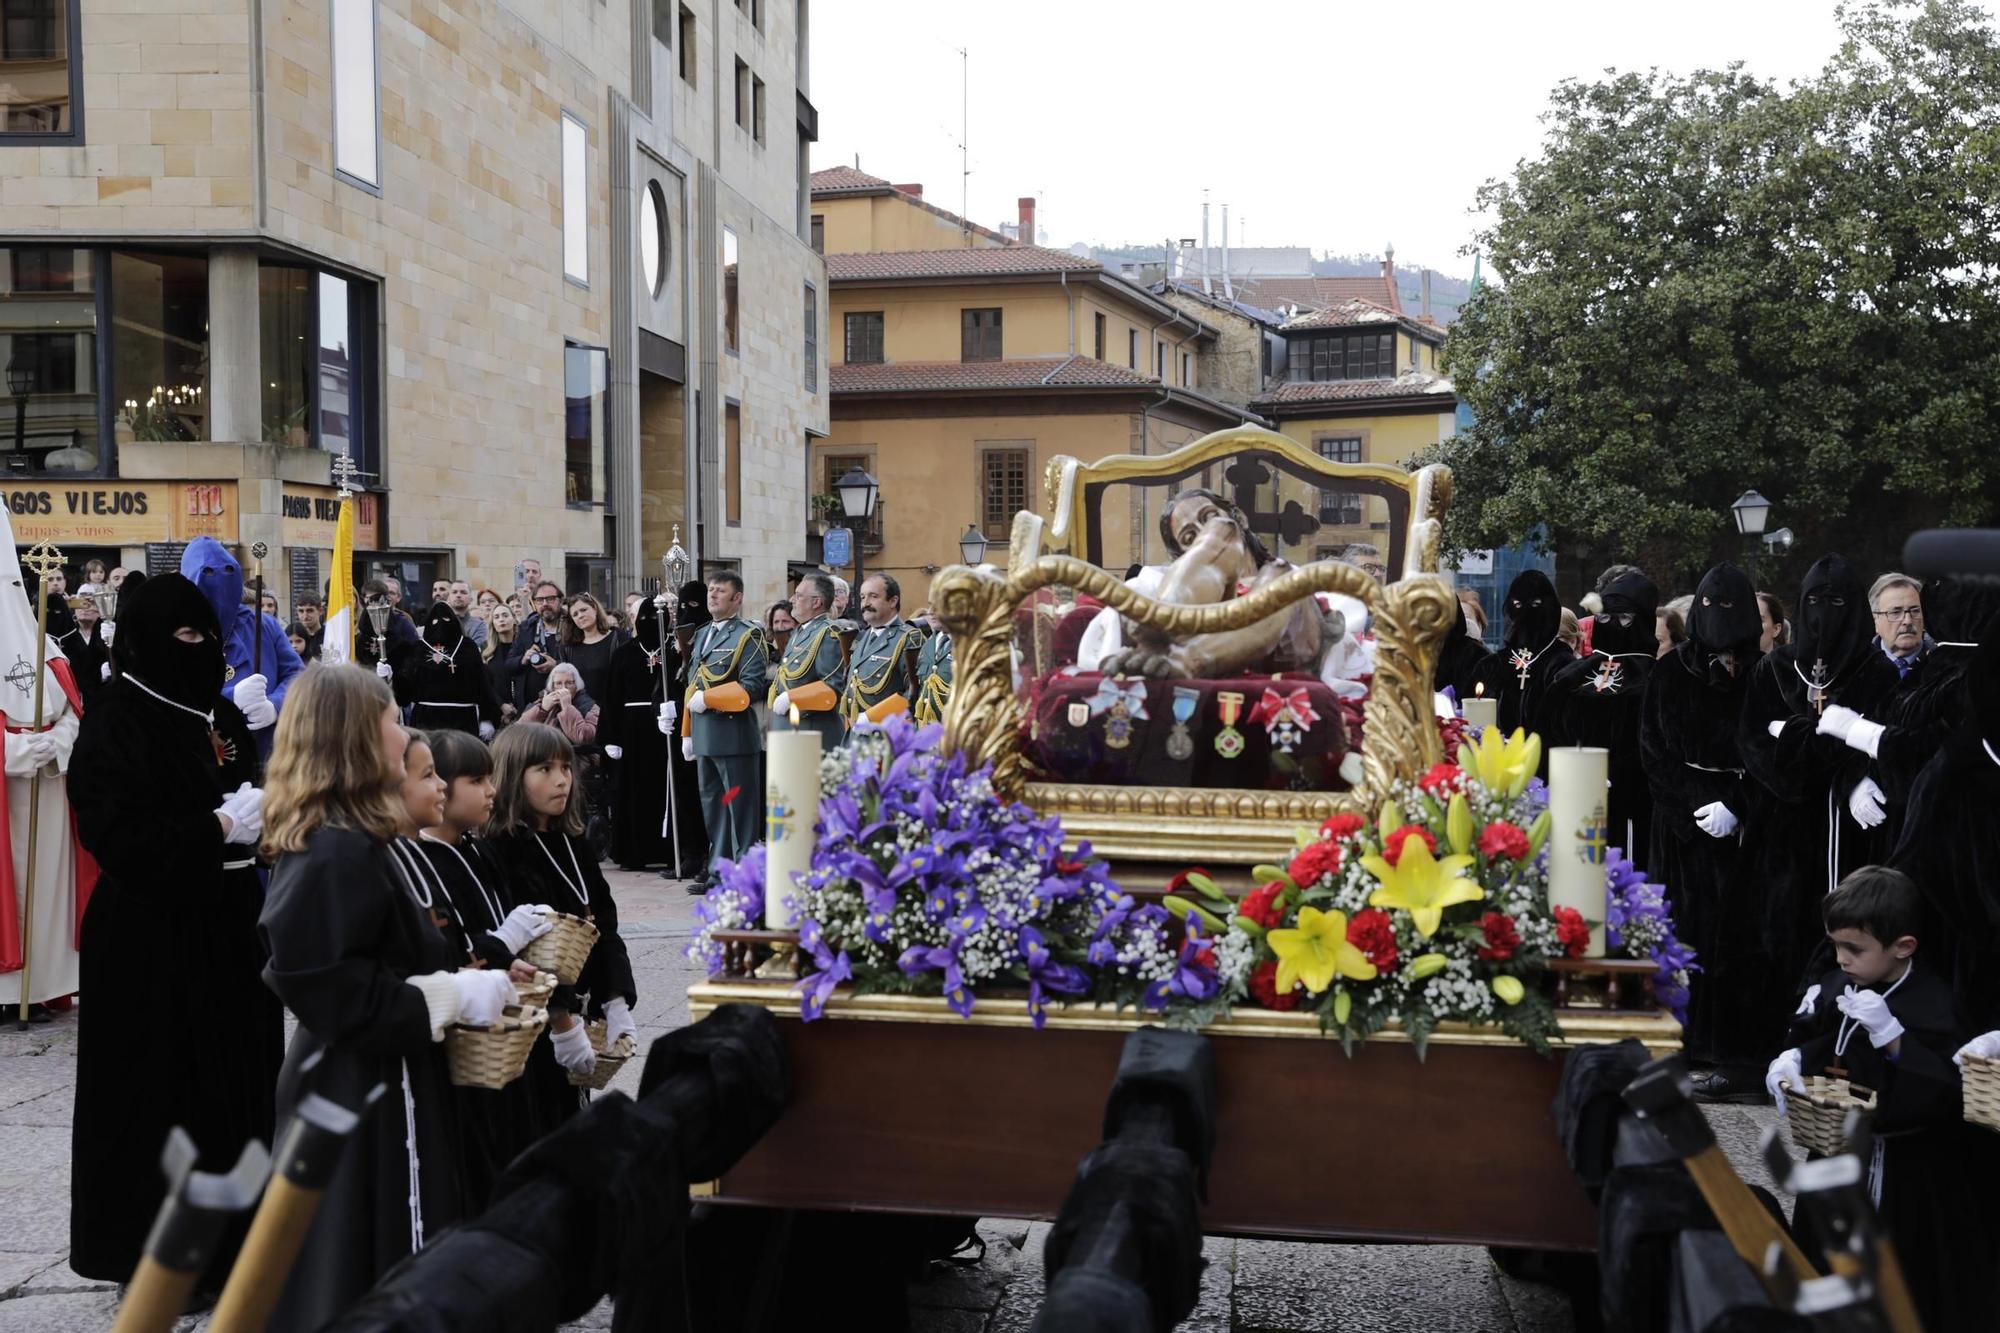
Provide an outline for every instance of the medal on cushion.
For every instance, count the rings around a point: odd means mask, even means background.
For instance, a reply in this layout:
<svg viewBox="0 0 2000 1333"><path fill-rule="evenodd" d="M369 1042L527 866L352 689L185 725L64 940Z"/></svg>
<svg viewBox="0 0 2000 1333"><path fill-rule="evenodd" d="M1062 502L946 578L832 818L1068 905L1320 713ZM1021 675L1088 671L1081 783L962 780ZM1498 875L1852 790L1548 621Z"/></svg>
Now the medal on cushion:
<svg viewBox="0 0 2000 1333"><path fill-rule="evenodd" d="M1067 705L1066 717L1069 727L1078 728L1086 726L1090 719L1090 708L1088 702L1078 701Z"/></svg>
<svg viewBox="0 0 2000 1333"><path fill-rule="evenodd" d="M1141 682L1125 682L1113 679L1100 680L1096 693L1088 702L1087 708L1090 715L1105 714L1105 739L1107 747L1121 749L1129 747L1133 734L1133 721L1148 719L1145 685Z"/></svg>
<svg viewBox="0 0 2000 1333"><path fill-rule="evenodd" d="M1193 756L1194 744L1187 726L1194 716L1199 703L1200 691L1194 688L1175 687L1173 694L1173 729L1165 745L1168 756L1177 762L1185 762Z"/></svg>
<svg viewBox="0 0 2000 1333"><path fill-rule="evenodd" d="M1300 687L1285 695L1267 687L1249 717L1251 725L1264 725L1274 754L1291 756L1302 743L1311 726L1319 720L1312 706L1308 689Z"/></svg>
<svg viewBox="0 0 2000 1333"><path fill-rule="evenodd" d="M1217 694L1216 699L1222 726L1214 740L1214 748L1223 759L1233 759L1240 755L1245 747L1245 738L1234 728L1245 696L1239 692L1224 691Z"/></svg>

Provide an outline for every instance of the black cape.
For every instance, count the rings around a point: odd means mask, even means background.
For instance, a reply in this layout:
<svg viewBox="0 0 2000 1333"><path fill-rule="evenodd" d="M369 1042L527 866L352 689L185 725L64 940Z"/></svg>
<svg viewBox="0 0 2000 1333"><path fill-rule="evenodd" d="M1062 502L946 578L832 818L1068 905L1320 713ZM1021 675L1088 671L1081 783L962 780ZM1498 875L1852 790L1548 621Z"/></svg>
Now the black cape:
<svg viewBox="0 0 2000 1333"><path fill-rule="evenodd" d="M282 855L273 873L262 925L271 952L265 981L299 1019L279 1085L279 1111L288 1115L307 1089L352 1107L378 1082L387 1092L346 1147L270 1325L275 1328L316 1329L361 1297L388 1268L412 1252L419 1210L423 1237L434 1237L462 1216L458 1111L441 1043L433 1042L425 999L405 978L455 969L460 961L383 843L356 831L327 827L310 834L304 851ZM300 1065L321 1050L326 1057L305 1087ZM418 1210L410 1205L412 1171L420 1181Z"/></svg>
<svg viewBox="0 0 2000 1333"><path fill-rule="evenodd" d="M2000 767L1986 753L1980 736L1972 730L1955 737L1922 771L1912 786L1909 815L1890 861L1914 879L1925 901L1925 918L1919 936L1925 967L1948 980L1958 1007L1976 1031L2000 1030L2000 818Z"/></svg>
<svg viewBox="0 0 2000 1333"><path fill-rule="evenodd" d="M615 765L612 810L612 859L623 868L635 870L674 862L672 840L661 831L667 822L668 750L670 741L677 748L678 738L661 735L656 721L672 665L672 648L648 650L637 637L621 645L611 657L606 695L600 699L598 742L623 750Z"/></svg>
<svg viewBox="0 0 2000 1333"><path fill-rule="evenodd" d="M224 842L213 810L243 782L257 782L256 749L242 714L227 700L216 701L216 742L205 721L146 695L128 678L106 683L84 715L69 772L68 790L81 841L98 861L101 873L82 922L79 1030L71 1160L71 1266L86 1278L129 1281L165 1190L158 1160L169 1130L178 1124L194 1138L204 1171L227 1171L251 1138L270 1144L275 1126L274 1091L283 1057L283 1009L260 980L266 954L256 926L265 895L255 868L223 869L225 862L249 860L252 848ZM220 1246L209 1277L218 1280L233 1263L238 1237ZM163 1022L163 997L190 1021Z"/></svg>
<svg viewBox="0 0 2000 1333"><path fill-rule="evenodd" d="M87 708L105 682L104 668L110 660L110 647L103 639L101 626L88 634L79 626L58 637L57 643L65 659L70 662L82 700Z"/></svg>
<svg viewBox="0 0 2000 1333"><path fill-rule="evenodd" d="M447 605L438 603L425 623L422 642L407 651L403 662L397 666L398 683L411 706L410 725L420 729L448 728L475 734L481 721L497 726L500 720L499 703L477 645L463 634L457 618Z"/></svg>
<svg viewBox="0 0 2000 1333"><path fill-rule="evenodd" d="M1434 674L1434 690L1440 692L1450 686L1460 701L1480 696L1497 699L1502 696L1505 679L1505 662L1471 635L1462 602L1458 607L1454 629L1440 650Z"/></svg>

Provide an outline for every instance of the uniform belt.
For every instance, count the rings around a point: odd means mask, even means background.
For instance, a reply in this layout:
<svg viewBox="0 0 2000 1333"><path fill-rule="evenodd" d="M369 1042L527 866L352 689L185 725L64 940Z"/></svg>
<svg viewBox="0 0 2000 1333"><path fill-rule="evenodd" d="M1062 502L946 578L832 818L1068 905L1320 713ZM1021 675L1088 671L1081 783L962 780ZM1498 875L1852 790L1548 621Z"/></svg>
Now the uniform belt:
<svg viewBox="0 0 2000 1333"><path fill-rule="evenodd" d="M658 707L649 701L628 701L623 706L630 708L642 708L653 709Z"/></svg>
<svg viewBox="0 0 2000 1333"><path fill-rule="evenodd" d="M254 858L235 861L225 861L220 868L227 870L250 868L254 867L256 863Z"/></svg>
<svg viewBox="0 0 2000 1333"><path fill-rule="evenodd" d="M418 701L412 708L458 707L473 708L478 707L475 703L459 701Z"/></svg>

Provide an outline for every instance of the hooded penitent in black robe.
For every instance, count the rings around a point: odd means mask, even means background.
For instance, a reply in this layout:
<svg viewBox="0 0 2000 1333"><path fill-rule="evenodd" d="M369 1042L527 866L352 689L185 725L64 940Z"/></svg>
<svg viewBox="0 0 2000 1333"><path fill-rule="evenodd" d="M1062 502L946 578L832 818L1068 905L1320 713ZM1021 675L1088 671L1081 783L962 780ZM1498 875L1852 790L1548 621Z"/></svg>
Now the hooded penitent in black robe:
<svg viewBox="0 0 2000 1333"><path fill-rule="evenodd" d="M615 650L610 663L607 696L601 699L597 738L602 745L622 750L615 763L612 814L612 859L623 868L637 870L674 861L672 841L661 830L670 824L667 775L669 737L660 732L657 721L669 677L668 650L663 646L659 612L651 597L643 598L635 620L635 637Z"/></svg>
<svg viewBox="0 0 2000 1333"><path fill-rule="evenodd" d="M289 1114L308 1090L353 1108L379 1082L387 1091L347 1145L271 1321L272 1328L316 1329L358 1299L387 1269L457 1220L463 1214L457 1112L442 1044L433 1040L425 996L405 979L456 969L462 960L429 916L428 886L413 882L384 843L358 831L323 826L309 835L304 851L282 855L273 871L262 925L271 951L265 981L299 1019L279 1086L280 1115ZM300 1071L304 1060L322 1050L326 1057L307 1080ZM413 1179L420 1184L412 1206Z"/></svg>
<svg viewBox="0 0 2000 1333"><path fill-rule="evenodd" d="M1610 785L1608 805L1611 839L1635 865L1646 866L1652 798L1641 753L1640 732L1645 691L1655 666L1657 587L1642 573L1634 569L1602 589L1603 611L1595 619L1592 653L1556 671L1541 707L1541 734L1546 746L1585 746L1608 749Z"/></svg>
<svg viewBox="0 0 2000 1333"><path fill-rule="evenodd" d="M559 912L590 919L600 932L574 986L558 986L549 1007L590 1017L600 1016L605 1001L622 996L629 1008L637 1005L636 985L626 945L618 931L617 905L585 838L557 832L518 831L489 839L488 846L506 873L513 902L544 904ZM587 1103L587 1091L569 1085L548 1041L537 1043L524 1076L535 1107L536 1122L547 1132L573 1116Z"/></svg>
<svg viewBox="0 0 2000 1333"><path fill-rule="evenodd" d="M1766 800L1746 775L1738 739L1742 708L1759 650L1760 619L1753 587L1743 571L1728 563L1714 566L1701 580L1688 619L1688 639L1655 664L1644 698L1640 732L1642 761L1653 799L1647 866L1648 878L1662 885L1675 919L1678 937L1695 951L1699 971L1692 980L1685 1046L1693 1059L1749 1067L1765 1062L1776 1052L1790 978L1773 987L1761 918L1742 905L1755 888L1741 889L1743 840L1762 819ZM1717 803L1729 809L1738 826L1718 838L1702 830L1695 813Z"/></svg>
<svg viewBox="0 0 2000 1333"><path fill-rule="evenodd" d="M1796 1018L1787 1037L1808 1076L1835 1065L1846 1070L1851 1082L1877 1093L1871 1124L1876 1152L1869 1166L1871 1190L1879 1188L1877 1214L1895 1248L1924 1329L1936 1332L1991 1329L2000 1303L2000 1271L1994 1266L1993 1135L1962 1120L1960 1078L1952 1056L1971 1033L1955 1010L1947 983L1929 967L1929 947L1921 940L1910 970L1899 983L1877 987L1903 1030L1894 1060L1872 1046L1868 1033L1839 1013L1836 1003L1851 983L1836 969L1816 978L1819 991L1810 1010Z"/></svg>
<svg viewBox="0 0 2000 1333"><path fill-rule="evenodd" d="M1562 607L1552 583L1542 571L1530 569L1518 575L1509 588L1503 605L1506 618L1504 679L1498 714L1501 731L1510 735L1517 727L1538 734L1541 727L1540 708L1554 674L1575 660L1574 652L1560 637ZM1544 748L1543 775L1548 764Z"/></svg>
<svg viewBox="0 0 2000 1333"><path fill-rule="evenodd" d="M1462 602L1458 607L1454 629L1441 648L1434 674L1434 690L1440 692L1450 686L1461 702L1481 695L1496 699L1501 698L1506 677L1504 661L1470 634L1468 622Z"/></svg>
<svg viewBox="0 0 2000 1333"><path fill-rule="evenodd" d="M464 635L459 619L446 603L434 604L423 627L421 648L408 654L404 663L398 665L398 682L411 704L410 726L420 729L449 728L477 735L480 721L497 726L500 719L499 704L477 645Z"/></svg>
<svg viewBox="0 0 2000 1333"><path fill-rule="evenodd" d="M1829 554L1808 570L1799 601L1798 642L1772 650L1753 671L1738 734L1746 769L1772 800L1772 814L1751 830L1756 864L1740 906L1761 913L1774 965L1794 993L1805 987L1805 971L1825 936L1820 921L1820 902L1852 868L1881 860L1887 850L1883 831L1862 829L1848 810L1850 792L1865 774L1867 759L1834 737L1817 733L1821 700L1868 715L1878 708L1897 686L1897 671L1872 644L1864 585L1844 558Z"/></svg>
<svg viewBox="0 0 2000 1333"><path fill-rule="evenodd" d="M258 781L256 747L240 711L220 696L224 664L214 612L196 587L178 574L167 573L124 595L116 644L121 676L101 688L84 716L68 777L80 838L102 869L82 922L79 1028L71 1165L70 1263L79 1274L104 1281L129 1281L163 1194L160 1154L171 1126L191 1134L205 1171L226 1171L249 1139L272 1143L275 1088L283 1052L283 1010L261 981L265 952L256 927L264 896L249 845L225 844L215 810L241 783ZM219 1249L209 1277L216 1286L236 1256L234 1238ZM183 644L173 633L184 626L201 631L201 644ZM165 1021L164 1002L188 1021Z"/></svg>

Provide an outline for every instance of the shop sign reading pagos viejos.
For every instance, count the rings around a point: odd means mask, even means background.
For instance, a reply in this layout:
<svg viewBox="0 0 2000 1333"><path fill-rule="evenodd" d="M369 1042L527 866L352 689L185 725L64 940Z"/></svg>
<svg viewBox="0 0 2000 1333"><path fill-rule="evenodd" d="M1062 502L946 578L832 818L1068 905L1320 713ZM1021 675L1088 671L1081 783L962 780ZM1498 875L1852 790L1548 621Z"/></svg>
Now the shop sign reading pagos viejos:
<svg viewBox="0 0 2000 1333"><path fill-rule="evenodd" d="M8 507L16 540L24 544L45 541L62 544L132 546L167 540L185 541L206 535L230 544L238 540L237 483L230 481L199 482L41 481L0 481L0 498Z"/></svg>

